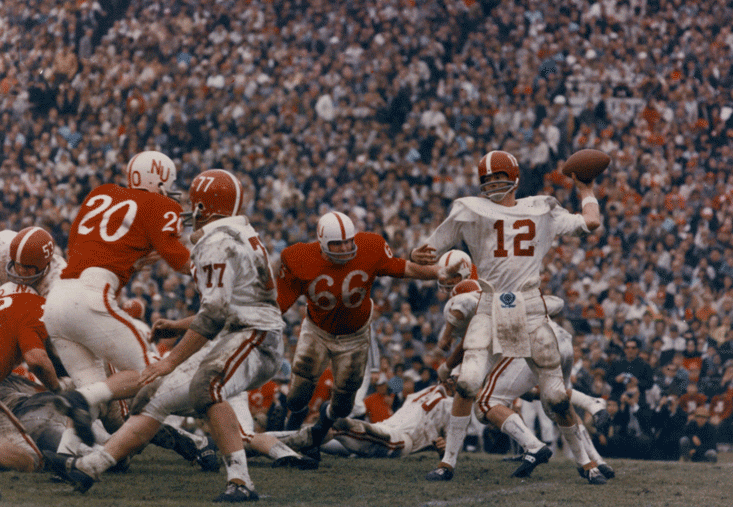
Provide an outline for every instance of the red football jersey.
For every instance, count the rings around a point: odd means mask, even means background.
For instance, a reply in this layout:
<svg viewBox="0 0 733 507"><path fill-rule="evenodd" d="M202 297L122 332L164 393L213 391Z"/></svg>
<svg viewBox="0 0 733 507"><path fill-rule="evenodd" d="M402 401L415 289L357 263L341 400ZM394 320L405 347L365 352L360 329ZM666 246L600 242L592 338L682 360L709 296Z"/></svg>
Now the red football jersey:
<svg viewBox="0 0 733 507"><path fill-rule="evenodd" d="M0 381L6 378L12 370L23 362L23 353L33 349L45 349L44 343L48 336L46 329L42 321L44 298L33 293L15 293L0 297Z"/></svg>
<svg viewBox="0 0 733 507"><path fill-rule="evenodd" d="M131 189L112 184L104 184L91 191L84 201L71 228L68 245L68 265L60 277L65 279L78 277L86 268L95 267L104 268L116 274L120 281L120 289L126 285L134 271L134 263L154 250L175 270L183 268L189 260L189 250L180 242L181 224L180 215L182 208L176 201L159 194L138 189Z"/></svg>
<svg viewBox="0 0 733 507"><path fill-rule="evenodd" d="M274 400L275 394L279 388L279 384L272 380L270 380L259 388L249 391L248 395L250 412L253 414L261 413L265 413L268 411Z"/></svg>
<svg viewBox="0 0 733 507"><path fill-rule="evenodd" d="M299 243L285 248L281 253L281 267L277 285L279 306L283 312L287 311L300 295L306 295L308 314L318 327L331 334L340 335L353 333L365 325L370 316L372 305L370 297L372 285L377 276L404 277L406 260L395 257L385 240L377 234L360 232L356 234L354 240L357 247L356 256L344 264L336 264L322 257L319 242Z"/></svg>

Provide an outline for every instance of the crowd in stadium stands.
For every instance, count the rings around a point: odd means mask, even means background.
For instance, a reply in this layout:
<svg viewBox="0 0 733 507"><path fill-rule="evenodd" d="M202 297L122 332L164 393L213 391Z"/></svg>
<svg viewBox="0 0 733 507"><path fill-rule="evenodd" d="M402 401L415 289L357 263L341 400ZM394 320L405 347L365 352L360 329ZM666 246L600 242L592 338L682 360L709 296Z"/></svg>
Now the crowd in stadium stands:
<svg viewBox="0 0 733 507"><path fill-rule="evenodd" d="M549 192L571 209L580 210L572 184L558 170L569 154L587 147L610 153L613 163L595 185L605 224L591 236L562 241L547 258L543 290L567 301L559 322L576 336L574 380L579 390L607 397L614 416L609 435L595 435L602 447L618 454L636 452L653 442L677 442L697 419L716 427L719 441L733 443L733 132L733 5L717 0L573 0L352 1L72 0L4 0L0 28L0 228L18 230L32 224L45 226L63 251L70 225L86 192L103 182L124 183L124 166L130 155L147 148L167 153L179 165L179 187L185 191L198 172L218 166L238 174L247 192L245 212L275 257L286 245L314 240L317 217L331 209L347 212L360 230L382 233L398 256L406 257L445 216L454 197L478 194L475 164L487 150L503 149L517 155L522 169L519 196ZM381 369L388 380L401 371L416 383L430 381L443 354L434 352L445 300L434 282L377 279L373 325L382 353ZM193 282L159 264L138 274L123 295L146 301L146 320L180 317L198 308ZM304 307L297 305L286 314L288 342L294 347Z"/></svg>

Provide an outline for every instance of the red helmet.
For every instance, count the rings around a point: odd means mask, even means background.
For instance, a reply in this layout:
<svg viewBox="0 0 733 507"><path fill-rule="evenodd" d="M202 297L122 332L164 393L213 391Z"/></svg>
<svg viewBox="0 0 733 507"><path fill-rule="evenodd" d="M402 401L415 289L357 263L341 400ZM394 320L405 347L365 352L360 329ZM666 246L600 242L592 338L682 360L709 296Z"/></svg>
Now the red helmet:
<svg viewBox="0 0 733 507"><path fill-rule="evenodd" d="M187 224L191 223L195 226L196 221L207 222L212 216L234 216L238 214L242 206L243 200L243 184L231 173L221 169L211 169L201 173L192 181L189 193L189 197L191 204L191 211L183 214Z"/></svg>
<svg viewBox="0 0 733 507"><path fill-rule="evenodd" d="M121 308L133 318L137 319L141 319L144 313L145 309L144 304L141 300L135 298L126 301Z"/></svg>
<svg viewBox="0 0 733 507"><path fill-rule="evenodd" d="M487 153L480 161L477 168L479 176L481 194L486 196L496 202L501 201L506 195L517 187L519 179L519 166L515 157L507 152L498 150ZM496 180L488 181L487 177L492 174L503 173L508 177L504 180Z"/></svg>
<svg viewBox="0 0 733 507"><path fill-rule="evenodd" d="M479 284L476 280L471 279L467 279L460 282L454 286L451 292L451 298L459 294L467 293L472 292L481 292L481 288Z"/></svg>
<svg viewBox="0 0 733 507"><path fill-rule="evenodd" d="M8 279L18 284L32 285L45 275L54 253L54 241L50 234L45 230L39 227L29 227L20 231L11 241L9 251L10 260L6 267ZM16 264L26 266L35 266L37 270L36 274L28 276L20 276L15 269Z"/></svg>

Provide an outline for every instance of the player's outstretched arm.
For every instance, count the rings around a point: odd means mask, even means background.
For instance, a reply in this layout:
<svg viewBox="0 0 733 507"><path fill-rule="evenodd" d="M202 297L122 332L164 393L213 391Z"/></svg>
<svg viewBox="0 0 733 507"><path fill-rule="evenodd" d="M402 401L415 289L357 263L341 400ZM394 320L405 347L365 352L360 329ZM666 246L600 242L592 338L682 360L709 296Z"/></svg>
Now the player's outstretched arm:
<svg viewBox="0 0 733 507"><path fill-rule="evenodd" d="M582 215L585 220L587 228L592 231L598 228L601 224L600 209L598 201L594 195L593 188L593 181L586 183L583 182L578 179L576 174L573 174L572 176L578 191L579 196L581 199Z"/></svg>

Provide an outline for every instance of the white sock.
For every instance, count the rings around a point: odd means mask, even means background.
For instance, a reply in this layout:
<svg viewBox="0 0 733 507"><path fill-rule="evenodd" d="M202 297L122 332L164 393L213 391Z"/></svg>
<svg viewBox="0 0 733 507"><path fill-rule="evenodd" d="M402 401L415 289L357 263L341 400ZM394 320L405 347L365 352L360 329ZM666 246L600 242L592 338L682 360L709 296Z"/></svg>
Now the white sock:
<svg viewBox="0 0 733 507"><path fill-rule="evenodd" d="M523 447L525 451L532 453L539 451L545 444L536 437L534 433L529 429L521 418L518 413L513 413L502 423L501 431L515 440L519 445Z"/></svg>
<svg viewBox="0 0 733 507"><path fill-rule="evenodd" d="M578 429L578 425L576 424L567 427L558 425L560 432L567 442L578 465L583 466L587 464L591 461L586 452L584 447L581 442L581 437Z"/></svg>
<svg viewBox="0 0 733 507"><path fill-rule="evenodd" d="M457 457L463 444L471 417L470 415L466 416L455 416L451 415L449 421L449 425L447 430L445 451L441 462L455 468L457 461Z"/></svg>
<svg viewBox="0 0 733 507"><path fill-rule="evenodd" d="M234 478L244 482L245 485L250 489L254 490L254 484L249 476L246 458L244 450L241 450L222 456L226 467L227 475L227 481L232 481Z"/></svg>
<svg viewBox="0 0 733 507"><path fill-rule="evenodd" d="M103 445L112 437L106 430L101 420L99 419L95 419L92 424L92 430L95 438L95 442L99 444Z"/></svg>
<svg viewBox="0 0 733 507"><path fill-rule="evenodd" d="M586 452L591 460L596 462L598 464L604 463L604 461L593 445L592 440L587 430L584 425L579 425L579 432L581 437L581 441Z"/></svg>
<svg viewBox="0 0 733 507"><path fill-rule="evenodd" d="M83 472L91 476L96 480L100 480L101 474L111 467L115 465L117 462L107 451L102 448L91 453L81 458L76 461L76 467Z"/></svg>
<svg viewBox="0 0 733 507"><path fill-rule="evenodd" d="M88 401L93 418L97 418L99 415L99 406L112 400L113 394L111 390L104 381L101 381L83 386L76 390Z"/></svg>
<svg viewBox="0 0 733 507"><path fill-rule="evenodd" d="M60 441L56 452L61 454L78 455L79 447L82 443L73 428L66 428L62 433Z"/></svg>
<svg viewBox="0 0 733 507"><path fill-rule="evenodd" d="M282 442L278 441L268 450L267 455L274 460L287 456L298 456L298 454Z"/></svg>
<svg viewBox="0 0 733 507"><path fill-rule="evenodd" d="M581 408L589 413L594 414L604 408L605 408L605 404L602 399L589 396L576 390L572 390L571 398L570 399L572 404L577 407Z"/></svg>

